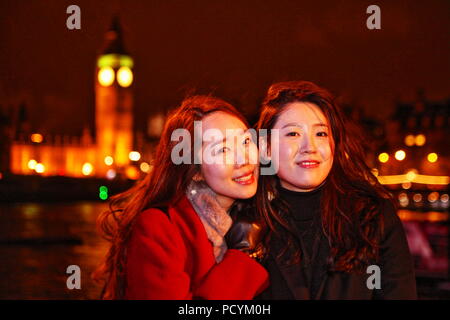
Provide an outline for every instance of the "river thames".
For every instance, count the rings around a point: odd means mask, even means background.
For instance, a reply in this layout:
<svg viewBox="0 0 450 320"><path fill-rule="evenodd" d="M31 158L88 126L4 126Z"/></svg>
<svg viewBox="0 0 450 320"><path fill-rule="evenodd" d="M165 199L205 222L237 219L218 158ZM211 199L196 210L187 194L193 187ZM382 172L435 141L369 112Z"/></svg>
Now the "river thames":
<svg viewBox="0 0 450 320"><path fill-rule="evenodd" d="M90 275L107 251L107 242L100 237L96 230L96 217L107 208L107 204L103 202L75 202L73 203L42 203L0 204L0 273L3 277L0 281L0 299L98 299L101 291L101 286L93 282ZM81 289L69 290L66 285L67 277L66 270L69 265L78 265L81 270Z"/></svg>
<svg viewBox="0 0 450 320"><path fill-rule="evenodd" d="M96 229L96 220L99 214L107 209L107 202L79 201L80 202L0 204L0 273L3 277L0 281L0 299L100 299L101 285L97 284L91 279L91 275L106 253L108 243L100 237ZM405 224L405 230L409 236L410 250L426 257L417 262L416 267L424 267L432 271L429 276L418 278L418 290L420 299L450 299L450 286L448 280L448 220L447 213L439 213L445 216L440 223L409 222ZM81 271L81 289L68 289L66 283L69 276L66 272L69 265L78 265ZM399 214L404 218L419 216L423 218L424 214L402 210ZM440 274L441 281L432 280ZM416 275L420 275L420 268L416 270ZM434 213L434 218L440 218Z"/></svg>

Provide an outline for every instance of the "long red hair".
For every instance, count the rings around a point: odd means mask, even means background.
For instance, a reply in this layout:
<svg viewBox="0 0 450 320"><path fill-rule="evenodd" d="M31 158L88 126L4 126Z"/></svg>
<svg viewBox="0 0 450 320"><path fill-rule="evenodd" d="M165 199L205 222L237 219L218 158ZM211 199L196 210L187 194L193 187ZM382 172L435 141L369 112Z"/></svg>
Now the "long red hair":
<svg viewBox="0 0 450 320"><path fill-rule="evenodd" d="M304 81L293 81L273 84L269 89L263 103L256 129L272 129L285 106L292 102L312 102L320 108L329 122L334 140L334 154L333 165L324 185L321 206L322 230L328 240L331 250L329 260L329 269L346 272L356 271L361 272L365 266L371 264L379 258L379 244L383 229L383 222L382 209L386 199L390 199L389 193L382 187L365 162L363 149L359 140L362 136L360 130L356 125L348 121L332 95L326 90L310 82ZM282 234L287 235L287 246L278 256L286 254L288 248L294 248L295 255L289 259L290 263L298 262L300 258L299 239L289 225L288 218L289 213L287 207L278 197L276 175L261 175L255 202L259 214L268 226L268 232L265 238L265 244L268 250L271 237ZM270 130L268 130L268 140L270 144Z"/></svg>
<svg viewBox="0 0 450 320"><path fill-rule="evenodd" d="M235 107L220 99L210 96L193 96L184 100L180 107L171 112L166 122L154 157L152 170L141 180L128 190L110 198L109 210L99 215L97 222L98 228L102 236L111 243L104 261L93 274L94 279L105 284L101 295L102 299L122 299L125 293L126 285L126 246L136 218L139 213L150 207L167 207L170 203L175 203L183 196L188 185L194 176L199 170L199 165L194 163L194 156L192 151L190 157L190 164L181 163L177 165L172 162L171 155L172 149L179 141L171 141L172 132L177 129L185 129L190 132L191 140L191 151L194 147L194 121L199 121L208 114L218 111L222 111L235 116L248 126L246 119Z"/></svg>

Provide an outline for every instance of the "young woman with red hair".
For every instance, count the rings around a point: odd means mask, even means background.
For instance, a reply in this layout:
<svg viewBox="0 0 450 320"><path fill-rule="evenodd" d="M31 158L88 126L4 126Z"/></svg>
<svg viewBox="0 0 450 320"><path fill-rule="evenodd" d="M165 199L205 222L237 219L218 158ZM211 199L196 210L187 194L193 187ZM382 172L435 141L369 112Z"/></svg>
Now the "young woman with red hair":
<svg viewBox="0 0 450 320"><path fill-rule="evenodd" d="M183 101L180 107L171 113L166 123L157 148L151 172L131 189L112 198L109 211L102 214L98 220L101 232L112 243L105 260L93 277L105 281L102 298L107 299L251 299L268 285L268 276L266 270L245 252L235 249L233 244L226 243L224 239L232 224L230 213L243 205L242 200L250 198L255 194L257 186L258 166L257 148L252 139L245 118L231 105L219 99L208 96L194 96ZM215 133L200 141L197 155L195 137L202 137L209 131ZM205 155L210 161L196 161ZM241 247L237 238L237 249Z"/></svg>

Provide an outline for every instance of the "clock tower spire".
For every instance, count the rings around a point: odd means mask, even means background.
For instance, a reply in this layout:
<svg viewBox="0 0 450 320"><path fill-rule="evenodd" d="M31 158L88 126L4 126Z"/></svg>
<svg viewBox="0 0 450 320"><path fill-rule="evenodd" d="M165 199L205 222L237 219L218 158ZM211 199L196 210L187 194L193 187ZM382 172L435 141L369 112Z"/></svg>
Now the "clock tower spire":
<svg viewBox="0 0 450 320"><path fill-rule="evenodd" d="M132 58L125 49L121 27L118 18L115 17L110 28L105 35L105 40L103 49L97 60L95 82L95 105L96 139L98 154L98 161L97 168L102 168L101 173L106 173L113 158L112 165L119 170L124 167L129 163L129 154L132 150L133 146L133 97L132 93L133 75L133 69L134 63ZM108 158L108 166L105 162L106 157Z"/></svg>

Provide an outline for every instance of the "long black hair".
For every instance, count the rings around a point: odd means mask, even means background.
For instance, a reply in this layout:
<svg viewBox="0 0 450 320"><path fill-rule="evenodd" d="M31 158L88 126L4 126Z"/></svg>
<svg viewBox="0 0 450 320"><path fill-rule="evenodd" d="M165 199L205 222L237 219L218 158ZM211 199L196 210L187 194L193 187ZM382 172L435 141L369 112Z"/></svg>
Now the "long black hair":
<svg viewBox="0 0 450 320"><path fill-rule="evenodd" d="M358 129L354 124L348 122L333 96L326 90L309 81L292 81L273 84L269 89L263 103L256 129L272 129L285 106L293 102L308 102L317 105L328 120L334 141L333 165L324 185L321 200L321 226L324 234L328 240L331 250L329 260L329 269L344 272L362 272L366 267L379 259L380 241L382 236L384 223L382 208L387 198L392 201L390 194L384 189L365 162L363 149L358 140L360 136ZM266 249L270 251L269 244L271 238L283 234L287 237L287 245L280 255L286 254L288 248L294 248L295 255L290 259L290 263L298 262L300 258L300 248L298 238L290 226L286 218L289 213L282 201L278 201L277 181L278 177L274 175L260 175L258 189L255 202L258 214L269 228L265 238ZM268 130L268 140L270 143L270 130Z"/></svg>

